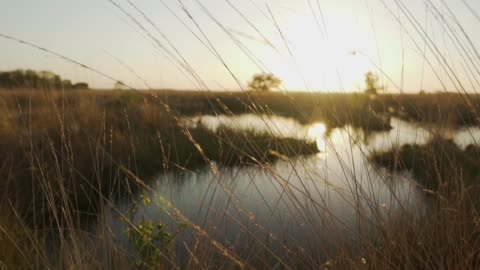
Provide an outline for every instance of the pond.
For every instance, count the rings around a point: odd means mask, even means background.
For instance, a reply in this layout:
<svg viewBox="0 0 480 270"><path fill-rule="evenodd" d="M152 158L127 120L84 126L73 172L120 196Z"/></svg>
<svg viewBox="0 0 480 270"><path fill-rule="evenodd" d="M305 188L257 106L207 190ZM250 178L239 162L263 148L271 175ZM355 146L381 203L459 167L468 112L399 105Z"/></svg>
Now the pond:
<svg viewBox="0 0 480 270"><path fill-rule="evenodd" d="M345 245L355 247L359 240L371 236L379 222L390 222L400 215L407 215L415 218L425 212L428 204L427 198L408 172L392 174L372 165L368 160L368 155L374 151L385 151L404 144L425 144L437 130L396 119L391 119L392 130L386 132L366 133L349 126L327 130L325 123L302 125L293 119L273 116L247 114L239 116L204 116L185 119L190 127L201 124L212 130L216 130L222 125L241 130L252 130L259 133L266 132L282 137L298 138L316 142L320 152L315 155L279 160L271 164L231 167L220 167L218 174L207 168L193 172L159 174L152 186L154 191L146 194L152 202L145 205L141 203L132 218L137 221L146 218L158 223L163 221L172 232L178 219L178 210L186 218L206 231L210 237L229 249L238 253L267 246L270 250L303 253L320 258L337 247ZM480 130L476 128L465 128L458 130L440 131L463 147L480 139ZM121 220L117 210L108 212L106 218L116 235L124 242L129 243L125 235L126 224ZM179 261L189 252L180 243L193 241L194 230L190 230L177 236L176 251ZM122 202L119 208L122 213L133 206L131 199ZM172 206L166 205L164 200L170 202Z"/></svg>

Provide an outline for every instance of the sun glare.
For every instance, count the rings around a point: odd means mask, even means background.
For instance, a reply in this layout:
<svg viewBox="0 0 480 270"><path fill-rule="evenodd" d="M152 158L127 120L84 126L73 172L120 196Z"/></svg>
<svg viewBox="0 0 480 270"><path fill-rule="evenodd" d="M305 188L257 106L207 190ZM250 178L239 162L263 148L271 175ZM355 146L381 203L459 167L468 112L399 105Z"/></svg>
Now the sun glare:
<svg viewBox="0 0 480 270"><path fill-rule="evenodd" d="M326 148L325 136L327 130L325 124L321 123L316 123L311 126L308 130L307 134L308 138L315 141L317 145L318 150L322 152L325 152Z"/></svg>
<svg viewBox="0 0 480 270"><path fill-rule="evenodd" d="M345 29L344 24L340 22L334 24L338 29L327 36L323 35L311 18L297 18L291 20L287 27L283 29L285 40L281 37L277 37L274 44L280 49L280 53L263 55L269 68L283 80L283 86L288 90L303 90L343 92L348 92L357 90L363 86L363 77L366 72L371 69L371 65L366 57L352 52L368 49L370 45L365 43L361 33Z"/></svg>

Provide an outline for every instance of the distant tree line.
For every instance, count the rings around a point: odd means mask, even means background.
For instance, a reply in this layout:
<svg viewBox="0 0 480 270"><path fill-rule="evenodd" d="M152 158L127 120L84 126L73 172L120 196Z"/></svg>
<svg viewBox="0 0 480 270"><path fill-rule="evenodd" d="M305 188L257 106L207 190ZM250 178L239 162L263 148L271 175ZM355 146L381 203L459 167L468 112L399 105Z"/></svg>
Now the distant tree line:
<svg viewBox="0 0 480 270"><path fill-rule="evenodd" d="M74 84L69 80L64 80L58 75L52 72L48 71L20 70L0 72L0 88L7 89L31 88L36 89L47 89L58 90L63 89L67 90L82 89L88 89L89 87L87 83L80 82Z"/></svg>

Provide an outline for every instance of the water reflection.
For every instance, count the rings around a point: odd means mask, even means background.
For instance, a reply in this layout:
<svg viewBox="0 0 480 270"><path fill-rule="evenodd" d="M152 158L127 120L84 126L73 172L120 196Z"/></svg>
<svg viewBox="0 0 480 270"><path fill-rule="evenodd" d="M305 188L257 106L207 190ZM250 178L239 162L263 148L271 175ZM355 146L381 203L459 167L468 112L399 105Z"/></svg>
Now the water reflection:
<svg viewBox="0 0 480 270"><path fill-rule="evenodd" d="M187 122L191 127L201 124L214 131L223 125L239 130L247 130L262 133L266 132L279 137L303 139L310 141L316 141L320 151L325 151L327 144L343 147L348 145L349 149L352 144L362 144L370 151L387 151L392 148L407 144L425 144L432 138L433 134L440 134L445 137L452 138L460 147L464 148L469 144L480 142L480 128L476 127L465 127L457 130L428 127L396 118L391 118L391 123L392 129L384 132L369 132L367 133L360 129L355 129L350 126L328 130L325 124L320 122L309 125L302 125L296 119L270 115L266 115L244 114L246 115L224 116L200 116L188 119Z"/></svg>
<svg viewBox="0 0 480 270"><path fill-rule="evenodd" d="M187 119L185 120L190 127L194 127L200 124L208 128L213 131L217 131L220 126L227 126L234 129L241 130L246 130L260 132L260 133L265 132L269 133L281 138L299 138L303 139L306 138L308 131L310 127L306 125L301 125L296 119L270 115L243 114L245 115L240 115L228 116L224 115L214 116L209 115L199 116Z"/></svg>
<svg viewBox="0 0 480 270"><path fill-rule="evenodd" d="M307 138L311 139L316 141L317 146L320 152L325 152L326 150L326 145L325 138L327 129L326 128L325 124L321 123L316 123L312 125L311 125L307 133Z"/></svg>
<svg viewBox="0 0 480 270"><path fill-rule="evenodd" d="M479 145L480 141L480 128L478 127L464 127L457 131L453 137L454 142L461 148L464 149L470 144Z"/></svg>
<svg viewBox="0 0 480 270"><path fill-rule="evenodd" d="M385 222L400 214L416 216L425 210L425 198L422 191L418 189L409 173L392 175L371 165L367 158L370 151L382 151L408 143L425 144L431 138L431 132L424 128L398 119L392 119L393 130L365 135L362 131L348 126L327 131L325 124L302 125L292 119L272 116L243 115L245 116L222 117L205 116L188 119L190 126L201 124L213 130L225 124L232 128L272 133L281 137L290 137L316 141L321 153L316 156L300 157L287 160L280 160L270 165L223 168L216 174L207 169L201 171L179 174L161 174L155 183L154 190L149 196L153 198L160 195L169 201L185 216L227 247L238 248L244 244L247 228L250 235L264 244L268 243L272 249L281 249L283 245L309 251L320 257L321 250L333 248L340 240L351 245L365 233L372 232L378 222ZM152 204L140 208L135 217L139 219L145 216L157 222L175 219L175 214L162 205ZM465 145L480 137L480 129L457 131L453 137L456 142ZM125 227L114 214L108 217L120 236ZM180 241L191 241L192 234L181 235ZM122 210L131 207L131 201L123 201ZM180 248L179 257L186 252ZM466 134L477 134L470 137Z"/></svg>

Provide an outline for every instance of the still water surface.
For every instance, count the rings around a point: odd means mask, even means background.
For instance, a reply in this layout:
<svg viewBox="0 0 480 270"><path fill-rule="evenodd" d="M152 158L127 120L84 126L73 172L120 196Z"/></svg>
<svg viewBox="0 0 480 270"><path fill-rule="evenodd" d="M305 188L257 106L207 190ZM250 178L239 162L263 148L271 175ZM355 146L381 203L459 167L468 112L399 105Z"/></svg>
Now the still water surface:
<svg viewBox="0 0 480 270"><path fill-rule="evenodd" d="M169 229L174 231L175 215L172 210L159 200L159 196L166 199L187 218L207 231L209 235L230 249L238 249L247 242L245 231L263 245L267 243L272 249L281 248L284 244L291 248L319 255L326 249L334 248L340 242L352 246L359 238L372 232L378 223L394 219L397 215L409 214L416 217L426 209L426 197L422 190L418 188L408 172L393 175L373 166L367 158L372 151L386 151L397 145L427 143L431 136L432 130L394 118L391 122L393 129L389 131L366 134L349 126L330 130L322 123L303 125L292 119L274 116L243 115L230 117L224 116L202 116L186 120L191 127L201 124L215 131L223 124L236 129L271 133L277 136L298 138L316 142L320 151L318 155L304 156L274 162L268 166L246 166L220 169L219 174L215 174L207 168L199 171L173 174L160 174L153 185L155 192L146 195L153 199L151 204L141 205L133 217L134 221L144 218L169 224ZM463 147L480 139L480 130L476 128L463 128L459 130L441 131ZM106 216L117 235L121 238L125 227L114 210ZM178 236L177 242L190 241L191 231ZM121 211L132 208L132 199L121 202ZM184 245L177 245L180 258L185 255Z"/></svg>

